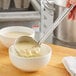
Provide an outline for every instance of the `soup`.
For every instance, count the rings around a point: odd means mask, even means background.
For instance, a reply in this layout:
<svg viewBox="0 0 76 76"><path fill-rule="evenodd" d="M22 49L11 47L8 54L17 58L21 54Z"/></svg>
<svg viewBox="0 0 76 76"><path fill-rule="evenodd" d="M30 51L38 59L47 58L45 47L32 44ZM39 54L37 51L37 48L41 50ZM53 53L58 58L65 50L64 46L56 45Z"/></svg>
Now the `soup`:
<svg viewBox="0 0 76 76"><path fill-rule="evenodd" d="M31 42L25 41L21 41L23 42L19 42L15 45L16 49L18 55L22 57L35 57L40 56L40 47L36 45L34 45L36 44Z"/></svg>
<svg viewBox="0 0 76 76"><path fill-rule="evenodd" d="M24 32L19 32L13 31L15 32L6 32L5 35L9 37L16 38L22 36L29 36L31 34Z"/></svg>

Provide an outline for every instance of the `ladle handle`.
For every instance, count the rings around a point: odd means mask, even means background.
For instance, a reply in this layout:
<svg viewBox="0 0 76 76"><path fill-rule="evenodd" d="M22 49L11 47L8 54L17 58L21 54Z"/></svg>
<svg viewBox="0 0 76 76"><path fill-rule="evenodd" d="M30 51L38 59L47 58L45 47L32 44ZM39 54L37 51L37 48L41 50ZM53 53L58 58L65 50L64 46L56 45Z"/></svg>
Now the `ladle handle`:
<svg viewBox="0 0 76 76"><path fill-rule="evenodd" d="M45 41L48 37L48 36L52 34L55 29L61 22L69 13L74 7L76 5L71 5L70 8L66 8L61 15L57 18L55 22L50 26L49 27L46 32L40 39L38 42L40 44Z"/></svg>

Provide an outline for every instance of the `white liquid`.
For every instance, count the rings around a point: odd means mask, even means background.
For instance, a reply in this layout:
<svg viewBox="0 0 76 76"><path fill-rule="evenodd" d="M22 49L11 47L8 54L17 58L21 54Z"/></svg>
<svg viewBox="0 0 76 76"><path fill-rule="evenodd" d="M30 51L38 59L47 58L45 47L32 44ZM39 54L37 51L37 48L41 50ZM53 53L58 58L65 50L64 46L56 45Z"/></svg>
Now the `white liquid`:
<svg viewBox="0 0 76 76"><path fill-rule="evenodd" d="M24 32L7 32L4 34L8 37L15 38L17 38L21 36L29 36L31 34Z"/></svg>

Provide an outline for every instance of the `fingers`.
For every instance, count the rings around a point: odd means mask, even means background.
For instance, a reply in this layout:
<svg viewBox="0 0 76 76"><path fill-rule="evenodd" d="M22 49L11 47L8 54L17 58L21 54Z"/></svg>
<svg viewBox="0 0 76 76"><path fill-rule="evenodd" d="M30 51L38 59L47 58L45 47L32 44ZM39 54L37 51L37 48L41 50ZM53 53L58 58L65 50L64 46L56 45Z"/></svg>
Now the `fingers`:
<svg viewBox="0 0 76 76"><path fill-rule="evenodd" d="M76 0L66 0L67 2L66 7L70 7L71 4L76 5Z"/></svg>
<svg viewBox="0 0 76 76"><path fill-rule="evenodd" d="M70 7L71 6L70 1L71 0L67 0L67 2L66 7Z"/></svg>
<svg viewBox="0 0 76 76"><path fill-rule="evenodd" d="M69 18L67 19L76 20L76 6L75 6L69 14L68 17ZM65 6L69 8L71 5L71 4L76 5L76 1L76 0L67 0L67 5Z"/></svg>
<svg viewBox="0 0 76 76"><path fill-rule="evenodd" d="M75 20L76 20L76 5L70 13L69 12L68 19Z"/></svg>
<svg viewBox="0 0 76 76"><path fill-rule="evenodd" d="M70 0L70 4L76 5L76 0Z"/></svg>

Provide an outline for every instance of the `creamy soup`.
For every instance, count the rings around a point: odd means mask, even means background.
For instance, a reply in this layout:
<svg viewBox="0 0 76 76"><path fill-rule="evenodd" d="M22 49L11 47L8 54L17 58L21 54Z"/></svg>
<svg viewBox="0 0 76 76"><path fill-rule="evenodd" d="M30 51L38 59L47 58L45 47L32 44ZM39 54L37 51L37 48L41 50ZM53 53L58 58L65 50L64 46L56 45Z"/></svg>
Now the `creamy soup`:
<svg viewBox="0 0 76 76"><path fill-rule="evenodd" d="M15 45L16 47L17 52L19 56L26 57L35 57L40 56L40 47L35 45L36 44L31 42L25 41L27 42L24 41L22 42L20 42Z"/></svg>
<svg viewBox="0 0 76 76"><path fill-rule="evenodd" d="M29 36L31 34L24 32L6 32L5 35L9 37L16 38L22 36Z"/></svg>

